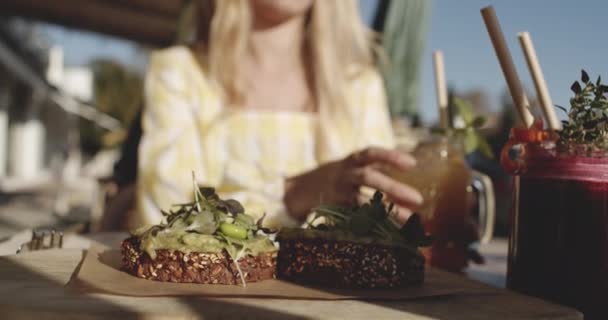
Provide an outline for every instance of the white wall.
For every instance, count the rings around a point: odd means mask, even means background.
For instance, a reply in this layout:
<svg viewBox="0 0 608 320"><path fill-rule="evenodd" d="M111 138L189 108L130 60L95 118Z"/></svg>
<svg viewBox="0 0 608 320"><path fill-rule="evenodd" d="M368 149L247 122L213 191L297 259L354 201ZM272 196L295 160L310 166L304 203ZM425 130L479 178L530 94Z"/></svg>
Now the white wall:
<svg viewBox="0 0 608 320"><path fill-rule="evenodd" d="M19 178L36 178L42 169L45 135L45 130L43 125L39 119L30 119L23 122L16 122L11 125L9 131L9 145L10 149L9 156L9 171L12 177Z"/></svg>
<svg viewBox="0 0 608 320"><path fill-rule="evenodd" d="M7 169L8 137L8 104L7 106L8 101L3 101L4 99L8 100L8 97L0 97L0 178L5 177ZM0 95L4 94L0 91Z"/></svg>

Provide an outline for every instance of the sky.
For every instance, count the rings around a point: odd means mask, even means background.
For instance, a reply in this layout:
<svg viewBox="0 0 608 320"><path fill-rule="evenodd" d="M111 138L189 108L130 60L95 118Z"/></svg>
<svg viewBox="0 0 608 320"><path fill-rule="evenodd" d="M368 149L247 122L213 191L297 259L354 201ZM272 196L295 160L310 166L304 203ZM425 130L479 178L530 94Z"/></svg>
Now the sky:
<svg viewBox="0 0 608 320"><path fill-rule="evenodd" d="M534 88L517 37L518 32L529 30L554 103L567 106L571 93L569 89L572 82L579 78L581 69L586 69L593 79L599 75L608 80L608 44L606 40L608 4L606 0L432 0L432 9L428 40L422 63L421 74L422 88L420 106L421 117L424 123L433 123L437 117L431 54L435 50L443 50L448 84L459 92L477 89L487 92L494 109L498 109L499 100L506 88L506 84L479 11L484 6L493 5L495 9L523 84L533 92ZM103 57L116 59L144 70L147 61L144 53L129 42L109 37L101 37L92 33L75 31L58 27L47 27L46 31L50 42L64 46L66 63L70 65L82 65L94 58ZM360 0L363 19L369 22L374 13L375 0Z"/></svg>
<svg viewBox="0 0 608 320"><path fill-rule="evenodd" d="M479 88L489 93L495 108L507 87L480 13L480 8L493 4L521 80L525 87L533 92L534 88L517 36L520 31L529 31L554 104L568 106L571 95L570 85L580 77L580 70L585 69L594 80L599 75L608 80L608 43L602 33L607 25L608 1L602 0L457 0L433 0L430 36L424 56L422 71L422 84L423 90L421 103L423 119L427 121L436 119L437 115L433 82L432 59L432 52L439 49L443 51L448 85L460 91L464 91Z"/></svg>
<svg viewBox="0 0 608 320"><path fill-rule="evenodd" d="M104 58L113 59L138 69L144 69L147 63L147 58L145 52L132 42L111 36L101 35L96 33L66 28L59 26L46 24L42 24L42 32L47 36L47 41L53 45L61 46L64 50L64 62L66 65L79 66L88 64L90 61L99 58Z"/></svg>

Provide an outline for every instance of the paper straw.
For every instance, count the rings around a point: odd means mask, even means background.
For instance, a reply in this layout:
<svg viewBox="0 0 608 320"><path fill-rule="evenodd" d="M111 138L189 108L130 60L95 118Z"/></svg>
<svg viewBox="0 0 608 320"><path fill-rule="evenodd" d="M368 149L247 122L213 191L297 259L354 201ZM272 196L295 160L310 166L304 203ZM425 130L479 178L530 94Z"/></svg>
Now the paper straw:
<svg viewBox="0 0 608 320"><path fill-rule="evenodd" d="M435 82L436 95L439 115L440 119L440 128L446 129L450 127L450 124L448 110L448 94L447 90L444 65L443 52L438 50L433 53L433 59Z"/></svg>
<svg viewBox="0 0 608 320"><path fill-rule="evenodd" d="M540 66L532 40L528 32L522 32L517 35L526 60L528 67L533 79L542 110L547 121L549 128L553 130L561 130L561 123L557 118L552 100L548 90L542 70Z"/></svg>
<svg viewBox="0 0 608 320"><path fill-rule="evenodd" d="M509 89L510 94L513 100L520 120L525 127L529 127L533 124L534 119L528 108L527 98L523 89L503 34L494 9L491 5L481 9L481 14L485 23L487 30L494 48Z"/></svg>

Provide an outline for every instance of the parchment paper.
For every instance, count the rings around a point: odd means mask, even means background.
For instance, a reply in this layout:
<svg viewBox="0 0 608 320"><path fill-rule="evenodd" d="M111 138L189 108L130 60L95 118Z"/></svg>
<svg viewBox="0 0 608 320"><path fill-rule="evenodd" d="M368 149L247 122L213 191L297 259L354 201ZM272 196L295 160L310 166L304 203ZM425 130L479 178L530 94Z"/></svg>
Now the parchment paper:
<svg viewBox="0 0 608 320"><path fill-rule="evenodd" d="M107 293L130 296L181 296L236 297L302 299L327 300L354 299L377 300L402 300L453 294L461 292L485 291L483 286L461 279L457 276L446 273L427 267L424 285L397 289L345 289L325 288L303 285L280 280L270 280L248 283L246 288L240 285L215 285L161 282L138 278L120 270L121 266L121 254L119 250L92 246L88 251L76 275L68 285L81 291Z"/></svg>

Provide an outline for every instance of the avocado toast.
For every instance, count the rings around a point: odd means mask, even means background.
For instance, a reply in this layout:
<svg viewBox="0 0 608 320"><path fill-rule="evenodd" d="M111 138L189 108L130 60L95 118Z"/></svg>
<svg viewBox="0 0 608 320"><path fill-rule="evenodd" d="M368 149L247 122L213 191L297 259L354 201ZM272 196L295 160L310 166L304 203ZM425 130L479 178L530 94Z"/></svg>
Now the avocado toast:
<svg viewBox="0 0 608 320"><path fill-rule="evenodd" d="M253 217L247 215L239 202L235 200L221 200L212 188L195 188L195 201L175 206L175 211L162 212L166 220L158 225L138 229L122 243L123 269L138 277L150 280L210 284L225 284L230 285L275 278L277 248L267 234L271 231L261 227L263 218L256 222Z"/></svg>
<svg viewBox="0 0 608 320"><path fill-rule="evenodd" d="M422 284L424 277L424 258L417 247L430 245L431 239L423 230L419 216L414 213L403 227L399 226L390 218L394 205L384 205L381 192L376 192L370 202L363 205L350 208L330 206L322 206L315 209L313 220L306 229L282 229L277 236L280 246L277 264L278 277L302 283L341 288L391 288ZM315 224L315 220L323 222Z"/></svg>

